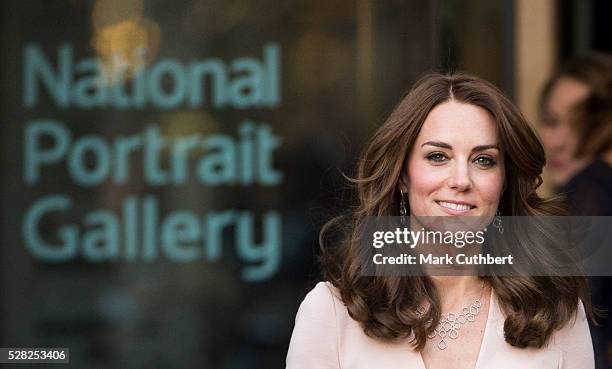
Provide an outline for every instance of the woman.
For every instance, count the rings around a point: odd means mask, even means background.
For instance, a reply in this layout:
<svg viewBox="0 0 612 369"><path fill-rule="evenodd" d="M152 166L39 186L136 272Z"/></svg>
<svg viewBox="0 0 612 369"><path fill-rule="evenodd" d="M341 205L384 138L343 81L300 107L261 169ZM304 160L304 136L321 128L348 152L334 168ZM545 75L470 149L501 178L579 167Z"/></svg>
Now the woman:
<svg viewBox="0 0 612 369"><path fill-rule="evenodd" d="M612 56L600 53L592 52L569 60L550 78L542 92L540 102L541 125L540 130L547 158L548 178L556 191L568 195L571 215L612 216Z"/></svg>
<svg viewBox="0 0 612 369"><path fill-rule="evenodd" d="M581 277L534 277L468 276L446 277L419 276L401 277L365 277L360 274L356 227L366 216L398 215L409 209L410 216L443 216L462 215L492 217L497 213L503 215L559 215L562 208L556 201L541 199L536 193L545 159L542 147L533 131L515 107L492 85L476 77L463 74L446 75L432 74L421 79L374 135L360 161L357 180L358 205L346 216L332 221L322 230L323 268L327 282L321 282L306 296L299 309L287 357L287 368L417 368L422 369L451 368L593 368L593 356L586 316L591 314L586 280ZM459 335L446 341L437 326L465 309L474 309L471 320L462 323ZM335 248L327 247L327 230L346 225L347 232Z"/></svg>
<svg viewBox="0 0 612 369"><path fill-rule="evenodd" d="M547 158L547 176L555 191L567 196L570 214L576 216L612 216L612 56L600 53L591 52L571 59L564 63L548 82L542 92L540 107L541 124L540 130ZM595 352L596 369L607 369L612 367L612 362L608 353L612 347L612 322L609 317L609 312L612 305L612 279L608 276L589 277L594 306L608 312L608 317L599 319L598 324L590 326Z"/></svg>

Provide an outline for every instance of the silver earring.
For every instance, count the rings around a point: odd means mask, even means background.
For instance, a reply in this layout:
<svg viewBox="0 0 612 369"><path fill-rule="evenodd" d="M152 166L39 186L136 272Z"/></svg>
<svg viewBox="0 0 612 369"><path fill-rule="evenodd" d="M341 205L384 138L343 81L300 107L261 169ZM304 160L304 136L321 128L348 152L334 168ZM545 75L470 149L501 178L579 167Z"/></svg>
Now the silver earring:
<svg viewBox="0 0 612 369"><path fill-rule="evenodd" d="M406 204L405 202L403 190L400 188L401 197L399 209L400 217L400 221L403 226L405 223L405 218L407 214Z"/></svg>
<svg viewBox="0 0 612 369"><path fill-rule="evenodd" d="M498 232L503 235L504 229L502 222L502 217L501 219L499 208L496 212L496 214L493 221L493 226L498 229Z"/></svg>

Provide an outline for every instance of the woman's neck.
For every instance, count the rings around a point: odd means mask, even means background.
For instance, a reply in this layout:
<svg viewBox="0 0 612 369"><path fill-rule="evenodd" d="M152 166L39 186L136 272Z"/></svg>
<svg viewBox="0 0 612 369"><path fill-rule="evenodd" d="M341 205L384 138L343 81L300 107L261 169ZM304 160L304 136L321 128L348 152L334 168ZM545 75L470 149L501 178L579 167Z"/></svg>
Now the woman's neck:
<svg viewBox="0 0 612 369"><path fill-rule="evenodd" d="M471 304L474 300L484 297L485 287L484 281L475 276L434 276L431 277L440 297L441 308L443 313L456 311L467 305Z"/></svg>

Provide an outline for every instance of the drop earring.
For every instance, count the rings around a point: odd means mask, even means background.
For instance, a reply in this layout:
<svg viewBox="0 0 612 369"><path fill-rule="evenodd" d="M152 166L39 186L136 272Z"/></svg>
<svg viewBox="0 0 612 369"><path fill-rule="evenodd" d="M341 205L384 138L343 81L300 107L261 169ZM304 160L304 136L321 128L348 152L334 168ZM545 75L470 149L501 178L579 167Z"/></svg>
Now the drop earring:
<svg viewBox="0 0 612 369"><path fill-rule="evenodd" d="M405 218L407 214L406 204L405 202L403 190L400 188L401 197L400 202L399 209L400 217L400 221L403 226L405 223Z"/></svg>
<svg viewBox="0 0 612 369"><path fill-rule="evenodd" d="M493 226L499 230L497 231L501 234L505 233L504 232L504 228L502 222L502 217L501 219L499 208L496 212L496 214L493 221Z"/></svg>

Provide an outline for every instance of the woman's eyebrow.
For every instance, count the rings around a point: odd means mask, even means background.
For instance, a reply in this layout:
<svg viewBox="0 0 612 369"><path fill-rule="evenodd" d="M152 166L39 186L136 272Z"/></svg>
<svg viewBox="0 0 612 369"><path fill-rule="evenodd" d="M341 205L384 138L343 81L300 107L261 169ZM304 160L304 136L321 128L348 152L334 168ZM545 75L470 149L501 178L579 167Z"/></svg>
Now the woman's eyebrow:
<svg viewBox="0 0 612 369"><path fill-rule="evenodd" d="M420 146L422 147L426 145L429 145L443 148L450 149L452 150L452 146L449 144L443 142L435 141L428 141L424 143Z"/></svg>
<svg viewBox="0 0 612 369"><path fill-rule="evenodd" d="M420 146L422 147L428 145L447 149L452 150L452 146L449 144L444 142L436 141L427 141ZM475 146L472 150L472 152L483 151L489 149L495 149L499 150L499 146L495 144L488 144L486 145L481 145Z"/></svg>
<svg viewBox="0 0 612 369"><path fill-rule="evenodd" d="M499 146L495 144L491 144L487 145L483 145L475 146L472 150L472 152L481 151L483 151L489 149L497 149L499 152Z"/></svg>

